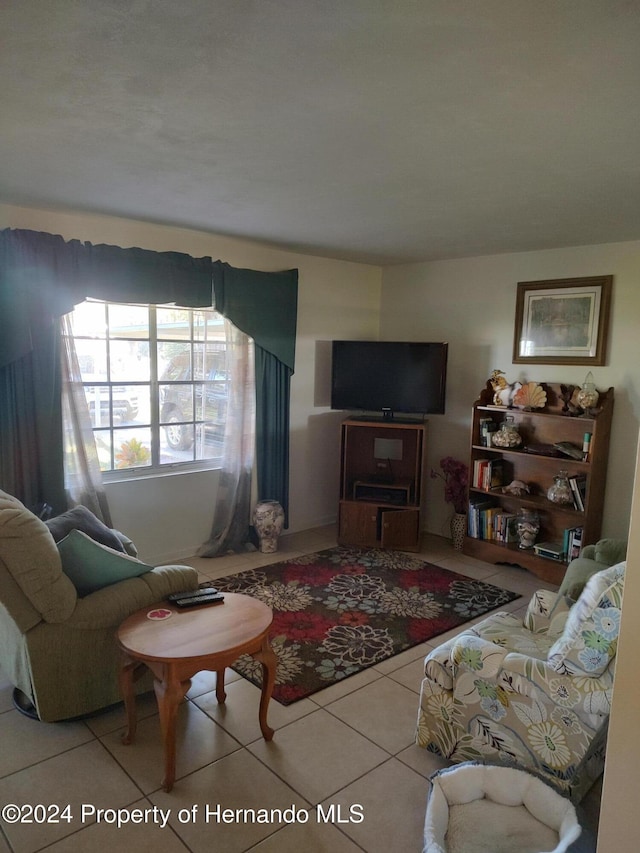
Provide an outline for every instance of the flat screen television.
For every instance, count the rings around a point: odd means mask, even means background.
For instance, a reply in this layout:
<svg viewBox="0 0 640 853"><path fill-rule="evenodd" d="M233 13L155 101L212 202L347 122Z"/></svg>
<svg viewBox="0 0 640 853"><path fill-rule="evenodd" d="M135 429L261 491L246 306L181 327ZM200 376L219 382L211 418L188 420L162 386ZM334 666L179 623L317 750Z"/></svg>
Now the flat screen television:
<svg viewBox="0 0 640 853"><path fill-rule="evenodd" d="M391 418L396 414L442 414L445 410L445 396L448 344L443 342L332 341L332 356L331 408L351 411L380 412L383 418Z"/></svg>

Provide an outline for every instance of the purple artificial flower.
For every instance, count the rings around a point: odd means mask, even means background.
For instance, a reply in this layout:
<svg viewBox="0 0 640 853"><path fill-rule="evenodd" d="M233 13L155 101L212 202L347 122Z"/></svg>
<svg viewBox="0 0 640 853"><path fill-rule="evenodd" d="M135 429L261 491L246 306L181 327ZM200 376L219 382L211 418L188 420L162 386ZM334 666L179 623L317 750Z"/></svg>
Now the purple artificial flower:
<svg viewBox="0 0 640 853"><path fill-rule="evenodd" d="M468 469L466 464L449 456L440 460L441 473L433 469L429 472L432 478L439 478L443 480L445 484L444 494L445 500L453 505L456 513L465 513L467 501Z"/></svg>

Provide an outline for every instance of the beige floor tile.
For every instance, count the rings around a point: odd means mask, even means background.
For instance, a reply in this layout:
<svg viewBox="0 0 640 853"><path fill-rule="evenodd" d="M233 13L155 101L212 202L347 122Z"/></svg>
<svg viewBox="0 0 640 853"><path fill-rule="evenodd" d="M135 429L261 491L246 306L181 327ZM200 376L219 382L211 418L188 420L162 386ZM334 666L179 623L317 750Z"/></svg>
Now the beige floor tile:
<svg viewBox="0 0 640 853"><path fill-rule="evenodd" d="M8 825L3 822L2 827L15 853L31 853L82 828L82 804L104 809L122 807L139 799L140 791L98 742L94 741L75 748L0 780L0 803L41 804L48 807L70 805L71 821ZM87 817L87 823L93 823L92 817Z"/></svg>
<svg viewBox="0 0 640 853"><path fill-rule="evenodd" d="M105 822L95 823L55 843L47 848L47 853L102 853L106 850L112 850L117 852L130 851L137 853L156 853L159 849L166 853L183 853L188 849L168 824L163 827L159 819L153 820L153 805L147 800L141 800L126 807L126 813L134 819L136 809L150 817L142 823L130 823L120 826Z"/></svg>
<svg viewBox="0 0 640 853"><path fill-rule="evenodd" d="M543 581L528 571L514 567L506 567L486 578L488 582L505 589L520 593L528 599L533 593L539 589L557 590L558 586Z"/></svg>
<svg viewBox="0 0 640 853"><path fill-rule="evenodd" d="M392 851L418 851L422 849L424 820L429 786L425 779L405 765L392 758L324 802L324 806L340 806L342 819L347 821L349 815L356 818L354 822L341 823L340 828L368 853L388 853ZM393 792L393 801L402 804L400 812L389 808L390 792ZM358 823L358 815L364 816Z"/></svg>
<svg viewBox="0 0 640 853"><path fill-rule="evenodd" d="M4 712L1 718L2 730L0 756L0 777L25 768L73 748L92 739L92 734L83 722L44 723L27 717L15 710Z"/></svg>
<svg viewBox="0 0 640 853"><path fill-rule="evenodd" d="M415 693L387 677L383 677L375 682L327 706L327 710L357 731L392 754L395 754L414 742L418 701Z"/></svg>
<svg viewBox="0 0 640 853"><path fill-rule="evenodd" d="M227 699L222 706L217 703L215 692L210 692L200 696L193 700L199 707L230 734L244 745L252 742L262 737L258 716L261 691L243 677L226 686ZM269 704L267 720L270 727L276 730L316 710L317 706L308 699L303 699L288 706L284 706L273 700Z"/></svg>
<svg viewBox="0 0 640 853"><path fill-rule="evenodd" d="M422 681L424 677L424 656L388 674L389 678L403 685L414 693L414 695L419 695ZM416 715L417 713L417 701L416 703Z"/></svg>
<svg viewBox="0 0 640 853"><path fill-rule="evenodd" d="M123 727L126 723L126 717L123 702L103 713L87 717L84 721L92 732L99 737ZM151 691L136 697L136 711L138 721L158 713L158 708L155 693Z"/></svg>
<svg viewBox="0 0 640 853"><path fill-rule="evenodd" d="M282 536L279 541L279 550L298 550L307 553L312 553L316 551L324 550L331 547L335 547L337 531L334 525L329 527L289 534Z"/></svg>
<svg viewBox="0 0 640 853"><path fill-rule="evenodd" d="M272 742L257 741L247 747L250 751L314 805L359 777L389 757L386 753L336 718L323 710L319 710L283 728Z"/></svg>
<svg viewBox="0 0 640 853"><path fill-rule="evenodd" d="M421 775L427 778L437 771L445 768L451 766L451 762L421 747L414 743L411 746L397 754L396 758L406 764Z"/></svg>
<svg viewBox="0 0 640 853"><path fill-rule="evenodd" d="M449 555L443 559L439 559L437 563L441 567L472 578L480 580L486 580L491 574L495 574L495 567L488 564L477 561L473 558L469 557L462 558Z"/></svg>
<svg viewBox="0 0 640 853"><path fill-rule="evenodd" d="M421 538L419 555L426 560L432 560L437 557L445 557L457 553L454 550L450 539L430 533L423 533Z"/></svg>
<svg viewBox="0 0 640 853"><path fill-rule="evenodd" d="M285 825L274 816L273 823L257 823L241 816L229 824L215 818L216 808L236 810L308 809L310 804L244 749L213 763L182 780L169 795L160 790L148 797L154 804L172 811L171 825L194 853L209 853L213 850L229 853L241 853ZM190 810L190 821L181 824L177 818L181 809ZM191 819L195 809L195 819Z"/></svg>
<svg viewBox="0 0 640 853"><path fill-rule="evenodd" d="M191 680L191 686L186 695L189 699L192 699L216 689L216 673L208 671L201 671L194 676ZM225 685L229 685L243 677L230 668L225 669Z"/></svg>
<svg viewBox="0 0 640 853"><path fill-rule="evenodd" d="M176 734L176 780L240 748L240 744L191 702L185 702L179 707ZM144 794L160 788L164 770L164 754L158 714L139 721L134 742L128 745L121 744L122 730L112 732L100 739L103 744L137 784Z"/></svg>
<svg viewBox="0 0 640 853"><path fill-rule="evenodd" d="M280 830L261 842L252 849L252 853L298 853L302 851L306 853L357 853L362 850L332 824L324 822L328 815L324 813L318 814L318 810L309 810L308 815L308 822L292 824Z"/></svg>

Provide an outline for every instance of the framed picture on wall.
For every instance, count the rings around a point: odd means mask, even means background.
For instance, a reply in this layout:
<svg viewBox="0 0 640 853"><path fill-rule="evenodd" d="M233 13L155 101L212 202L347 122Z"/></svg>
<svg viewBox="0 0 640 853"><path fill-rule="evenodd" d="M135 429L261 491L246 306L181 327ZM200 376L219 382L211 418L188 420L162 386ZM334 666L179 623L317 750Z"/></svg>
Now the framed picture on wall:
<svg viewBox="0 0 640 853"><path fill-rule="evenodd" d="M605 364L613 275L517 283L517 293L513 357L513 363L566 364L590 364L595 366Z"/></svg>

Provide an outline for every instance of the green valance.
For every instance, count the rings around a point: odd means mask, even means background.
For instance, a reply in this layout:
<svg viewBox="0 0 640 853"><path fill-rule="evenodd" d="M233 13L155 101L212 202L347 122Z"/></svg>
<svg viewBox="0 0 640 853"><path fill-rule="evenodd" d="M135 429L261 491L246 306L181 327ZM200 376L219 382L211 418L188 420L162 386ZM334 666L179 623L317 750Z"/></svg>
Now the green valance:
<svg viewBox="0 0 640 853"><path fill-rule="evenodd" d="M288 367L293 374L295 366L295 350L296 336L298 271L294 269L281 272L263 272L232 267L226 263L217 260L213 264L213 280L216 310L233 322L235 326L254 339L256 343Z"/></svg>
<svg viewBox="0 0 640 853"><path fill-rule="evenodd" d="M214 304L212 287L215 292L215 308L269 352L294 371L297 312L297 270L266 272L235 268L209 257L195 258L179 252L163 252L63 239L60 235L17 229L0 230L0 366L10 363L30 351L45 329L80 302L89 297L115 302L134 302L153 304L173 303L186 307L207 307Z"/></svg>
<svg viewBox="0 0 640 853"><path fill-rule="evenodd" d="M35 343L58 318L89 297L115 302L136 302L153 304L174 303L187 307L207 307L213 304L212 279L212 262L210 257L196 258L178 252L160 252L84 242L77 240L65 241L61 236L26 230L3 229L0 233L0 366L11 363L32 350Z"/></svg>

